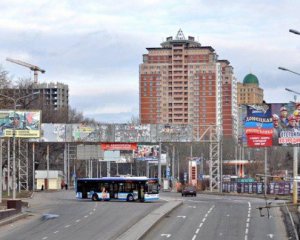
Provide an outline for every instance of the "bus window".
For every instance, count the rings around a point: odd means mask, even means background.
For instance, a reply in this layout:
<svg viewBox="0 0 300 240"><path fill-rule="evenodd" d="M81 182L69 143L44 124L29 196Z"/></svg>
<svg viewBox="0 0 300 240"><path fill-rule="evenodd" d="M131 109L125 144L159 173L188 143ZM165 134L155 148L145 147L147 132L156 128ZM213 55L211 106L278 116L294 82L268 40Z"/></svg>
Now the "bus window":
<svg viewBox="0 0 300 240"><path fill-rule="evenodd" d="M154 194L158 194L159 192L158 187L158 183L147 183L145 187L145 192Z"/></svg>
<svg viewBox="0 0 300 240"><path fill-rule="evenodd" d="M119 183L119 190L117 191L122 192L126 191L124 189L124 184L123 183Z"/></svg>
<svg viewBox="0 0 300 240"><path fill-rule="evenodd" d="M132 192L132 188L131 183L125 183L125 192Z"/></svg>

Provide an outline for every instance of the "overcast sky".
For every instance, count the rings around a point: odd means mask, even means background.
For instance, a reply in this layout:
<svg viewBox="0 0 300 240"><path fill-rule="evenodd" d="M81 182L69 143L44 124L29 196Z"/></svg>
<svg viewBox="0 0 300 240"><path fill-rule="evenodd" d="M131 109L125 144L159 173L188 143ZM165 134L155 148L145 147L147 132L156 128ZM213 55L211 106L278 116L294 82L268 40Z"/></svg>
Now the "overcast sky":
<svg viewBox="0 0 300 240"><path fill-rule="evenodd" d="M46 1L38 0L0 0L0 63L15 79L34 76L29 69L6 61L6 57L18 59L38 66L46 70L45 74L39 74L39 82L61 82L69 85L70 93L70 105L88 117L107 123L124 123L130 120L132 116L138 116L139 108L138 90L139 68L147 47L160 47L160 43L168 36L175 36L180 27L186 37L193 36L204 46L212 46L221 59L226 59L230 61L239 82L250 72L257 76L264 93L266 102L288 102L294 99L293 94L284 90L288 88L300 92L300 76L291 73L278 70L279 65L300 73L300 35L289 33L289 29L300 30L300 0L281 0L205 0L128 0L124 1L98 0L52 0Z"/></svg>

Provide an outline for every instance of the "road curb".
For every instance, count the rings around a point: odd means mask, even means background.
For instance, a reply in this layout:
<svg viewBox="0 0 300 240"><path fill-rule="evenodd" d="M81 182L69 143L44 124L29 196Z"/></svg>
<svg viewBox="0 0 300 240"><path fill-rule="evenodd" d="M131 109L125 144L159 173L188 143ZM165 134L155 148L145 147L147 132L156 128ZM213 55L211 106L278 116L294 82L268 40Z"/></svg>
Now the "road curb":
<svg viewBox="0 0 300 240"><path fill-rule="evenodd" d="M166 215L179 206L182 205L183 201L181 200L171 200L166 203L155 210L153 211L145 217L129 228L126 232L119 236L116 240L138 240L142 238L150 229L152 227Z"/></svg>
<svg viewBox="0 0 300 240"><path fill-rule="evenodd" d="M12 223L16 221L27 217L28 215L28 213L20 213L15 215L14 215L10 217L8 217L0 221L0 227L4 225L6 225Z"/></svg>

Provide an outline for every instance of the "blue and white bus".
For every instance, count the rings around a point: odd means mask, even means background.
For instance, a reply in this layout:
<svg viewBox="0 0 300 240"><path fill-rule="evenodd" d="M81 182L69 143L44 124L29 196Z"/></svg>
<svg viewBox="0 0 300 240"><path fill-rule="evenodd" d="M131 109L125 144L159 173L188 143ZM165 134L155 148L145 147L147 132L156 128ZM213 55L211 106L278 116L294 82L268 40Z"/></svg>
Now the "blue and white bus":
<svg viewBox="0 0 300 240"><path fill-rule="evenodd" d="M112 199L116 200L127 201L138 201L145 202L154 201L159 199L159 190L160 186L157 178L137 177L105 177L101 178L80 178L76 180L76 197L79 199L91 199L94 201L102 200L107 201Z"/></svg>

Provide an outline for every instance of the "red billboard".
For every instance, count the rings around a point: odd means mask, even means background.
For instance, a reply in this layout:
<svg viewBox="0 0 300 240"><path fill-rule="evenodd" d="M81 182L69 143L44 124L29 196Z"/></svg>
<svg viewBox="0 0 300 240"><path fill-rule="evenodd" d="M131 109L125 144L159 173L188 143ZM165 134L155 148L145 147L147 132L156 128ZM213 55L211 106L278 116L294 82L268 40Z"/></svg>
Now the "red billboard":
<svg viewBox="0 0 300 240"><path fill-rule="evenodd" d="M137 148L137 143L101 143L101 149L105 151L124 150L136 150Z"/></svg>

